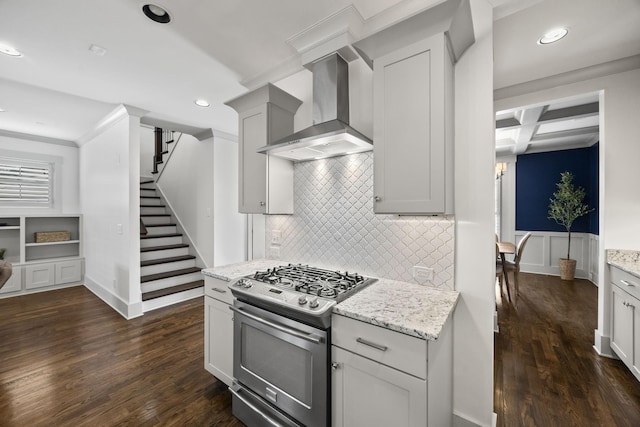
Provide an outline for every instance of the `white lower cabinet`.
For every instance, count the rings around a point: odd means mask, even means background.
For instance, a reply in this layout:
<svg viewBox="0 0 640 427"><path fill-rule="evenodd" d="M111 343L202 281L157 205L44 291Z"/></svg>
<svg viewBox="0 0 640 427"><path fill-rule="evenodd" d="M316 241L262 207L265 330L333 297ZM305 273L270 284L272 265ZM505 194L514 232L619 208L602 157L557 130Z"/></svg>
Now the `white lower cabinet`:
<svg viewBox="0 0 640 427"><path fill-rule="evenodd" d="M429 341L397 332L343 316L334 314L332 318L332 426L337 427L372 426L423 427L427 426L444 427L452 425L452 348L451 326L447 324L436 341Z"/></svg>
<svg viewBox="0 0 640 427"><path fill-rule="evenodd" d="M627 366L638 380L640 380L640 298L640 279L612 266L611 271L612 292L611 297L611 348Z"/></svg>
<svg viewBox="0 0 640 427"><path fill-rule="evenodd" d="M334 365L332 402L334 427L363 426L392 426L396 427L427 426L427 381L379 363L332 345L332 360Z"/></svg>
<svg viewBox="0 0 640 427"><path fill-rule="evenodd" d="M29 264L24 267L25 273L25 289L31 289L41 288L56 285L60 285L77 282L80 282L82 278L82 260L77 260L63 261L38 264Z"/></svg>
<svg viewBox="0 0 640 427"><path fill-rule="evenodd" d="M231 386L233 375L233 312L229 309L234 300L227 286L227 282L206 276L205 277L205 369L227 385Z"/></svg>

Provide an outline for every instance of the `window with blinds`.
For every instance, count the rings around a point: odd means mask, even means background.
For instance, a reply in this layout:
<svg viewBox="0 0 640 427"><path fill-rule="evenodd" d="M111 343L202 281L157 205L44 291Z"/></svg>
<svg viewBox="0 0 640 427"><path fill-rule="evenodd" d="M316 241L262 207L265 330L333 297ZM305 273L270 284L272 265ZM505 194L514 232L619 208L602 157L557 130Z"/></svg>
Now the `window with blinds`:
<svg viewBox="0 0 640 427"><path fill-rule="evenodd" d="M31 162L9 161L0 159L0 205L29 206L50 206L52 203L52 164L41 162Z"/></svg>

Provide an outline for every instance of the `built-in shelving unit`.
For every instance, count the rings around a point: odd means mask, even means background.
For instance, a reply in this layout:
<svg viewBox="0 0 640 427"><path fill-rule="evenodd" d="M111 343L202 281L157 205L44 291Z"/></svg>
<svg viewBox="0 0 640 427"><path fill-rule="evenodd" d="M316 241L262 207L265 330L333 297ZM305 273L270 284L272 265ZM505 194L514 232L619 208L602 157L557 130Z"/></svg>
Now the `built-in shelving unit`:
<svg viewBox="0 0 640 427"><path fill-rule="evenodd" d="M82 281L83 273L82 243L81 239L82 219L81 215L71 215L61 214L56 216L44 215L14 216L0 217L0 248L6 248L5 259L11 262L13 266L13 274L10 280L0 291L0 296L11 296L43 290L47 288L53 289L76 284ZM69 233L69 240L50 242L36 242L35 233L44 232L57 232L62 231Z"/></svg>

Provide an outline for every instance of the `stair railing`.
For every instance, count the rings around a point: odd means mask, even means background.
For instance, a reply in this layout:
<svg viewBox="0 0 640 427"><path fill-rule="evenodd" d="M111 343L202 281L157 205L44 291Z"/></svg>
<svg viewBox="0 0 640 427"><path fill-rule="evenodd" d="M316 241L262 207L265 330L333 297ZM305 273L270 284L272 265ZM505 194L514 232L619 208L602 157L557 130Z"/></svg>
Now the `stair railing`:
<svg viewBox="0 0 640 427"><path fill-rule="evenodd" d="M156 127L154 131L154 145L153 168L152 174L156 176L156 182L159 177L166 161L172 150L170 147L175 145L175 132L173 131Z"/></svg>

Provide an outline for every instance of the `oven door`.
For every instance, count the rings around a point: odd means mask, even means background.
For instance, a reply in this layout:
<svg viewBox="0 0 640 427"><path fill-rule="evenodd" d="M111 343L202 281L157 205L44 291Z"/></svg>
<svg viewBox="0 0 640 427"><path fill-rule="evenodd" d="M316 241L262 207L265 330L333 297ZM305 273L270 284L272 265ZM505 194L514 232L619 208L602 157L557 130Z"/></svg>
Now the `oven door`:
<svg viewBox="0 0 640 427"><path fill-rule="evenodd" d="M329 416L328 383L328 351L327 332L236 300L231 308L234 312L234 363L233 372L236 380L268 403L308 427L328 425Z"/></svg>

